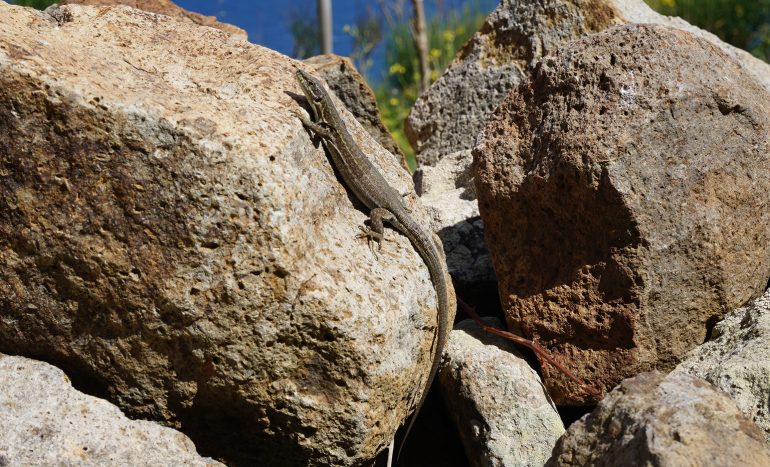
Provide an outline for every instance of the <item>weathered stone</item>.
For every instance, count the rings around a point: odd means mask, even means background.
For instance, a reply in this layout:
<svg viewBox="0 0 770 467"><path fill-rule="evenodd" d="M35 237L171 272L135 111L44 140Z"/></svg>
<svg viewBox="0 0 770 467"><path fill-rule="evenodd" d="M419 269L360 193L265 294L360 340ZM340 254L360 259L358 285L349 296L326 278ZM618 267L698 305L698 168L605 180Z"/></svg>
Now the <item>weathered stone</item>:
<svg viewBox="0 0 770 467"><path fill-rule="evenodd" d="M766 62L741 49L724 42L717 36L712 33L697 27L678 17L671 17L662 15L654 11L642 0L612 0L612 5L617 12L620 22L644 24L656 24L673 27L687 31L700 38L707 40L717 47L725 54L738 62L741 68L750 74L766 89L770 92L770 65Z"/></svg>
<svg viewBox="0 0 770 467"><path fill-rule="evenodd" d="M68 378L61 370L48 364L24 358L0 354L0 466L25 465L29 466L66 465L99 466L104 465L151 466L168 465L201 466L224 466L214 460L200 457L190 439L177 431L152 422L128 419L118 408L104 400L83 394L72 387Z"/></svg>
<svg viewBox="0 0 770 467"><path fill-rule="evenodd" d="M615 25L630 23L649 23L667 25L688 30L710 41L728 55L741 61L742 66L755 75L770 90L770 65L741 50L724 43L712 34L693 26L679 18L666 17L653 11L641 0L502 0L500 4L488 17L482 27L462 49L454 61L428 91L420 96L412 109L406 122L406 132L420 164L433 165L445 155L473 147L477 136L496 107L505 97L528 73L528 69L544 56L573 40Z"/></svg>
<svg viewBox="0 0 770 467"><path fill-rule="evenodd" d="M325 80L329 87L374 139L397 158L402 167L409 171L404 155L383 123L375 95L363 77L348 58L332 54L326 54L309 58L303 61L308 65L321 77Z"/></svg>
<svg viewBox="0 0 770 467"><path fill-rule="evenodd" d="M291 111L301 111L301 92L293 73L302 64L213 28L202 27L136 9L69 5L56 9L56 16L0 2L0 265L0 351L50 360L131 415L182 427L205 454L248 465L350 465L368 461L384 448L419 398L430 366L436 323L436 297L425 264L405 237L390 230L377 260L357 234L368 215L339 182L325 153ZM339 103L341 114L357 141L400 192L410 193L412 180ZM419 223L429 224L414 192L404 199Z"/></svg>
<svg viewBox="0 0 770 467"><path fill-rule="evenodd" d="M770 465L770 450L759 428L742 414L731 399L702 379L681 373L665 377L659 373L644 373L625 381L605 397L594 411L573 424L559 441L547 466L674 466L751 466L762 467Z"/></svg>
<svg viewBox="0 0 770 467"><path fill-rule="evenodd" d="M542 61L524 83L503 102L487 126L474 153L478 170L476 178L480 207L509 325L551 349L580 377L607 390L626 377L654 368L671 370L690 349L704 341L711 323L762 293L770 275L770 167L768 93L743 68L710 43L678 29L651 25L628 25L576 40ZM545 382L557 404L584 405L589 397L549 365L544 370Z"/></svg>
<svg viewBox="0 0 770 467"><path fill-rule="evenodd" d="M714 43L730 56L740 59L742 65L754 74L766 88L770 89L770 66L745 52L722 42L716 36L691 25L681 19L662 16L652 10L641 0L503 0L500 5L487 19L483 27L464 47L456 59L432 87L418 99L406 123L407 134L416 150L420 167L415 175L416 183L425 185L423 199L434 211L434 217L441 226L440 236L444 242L449 267L459 291L465 296L496 297L496 284L487 280L494 277L491 270L473 190L466 188L469 180L470 160L464 157L475 142L479 132L492 112L513 87L518 84L535 62L570 41L613 25L627 23L653 23L673 26L690 31Z"/></svg>
<svg viewBox="0 0 770 467"><path fill-rule="evenodd" d="M439 377L443 397L462 439L468 458L472 466L541 466L550 458L553 447L565 430L558 413L545 392L539 376L508 340L484 332L473 321L467 320L456 325L450 336ZM499 320L486 317L487 324L499 327Z"/></svg>
<svg viewBox="0 0 770 467"><path fill-rule="evenodd" d="M711 340L691 351L675 371L686 372L700 377L715 385L733 398L742 412L764 430L766 438L770 443L770 288L762 297L749 305L738 309L731 313L713 329Z"/></svg>
<svg viewBox="0 0 770 467"><path fill-rule="evenodd" d="M479 214L472 174L472 157L471 150L459 152L442 159L436 166L422 166L414 174L415 188L423 203L429 208L442 240L446 255L448 268L456 285L465 288L496 282L489 253L484 242L483 224Z"/></svg>
<svg viewBox="0 0 770 467"><path fill-rule="evenodd" d="M194 23L199 25L211 27L225 31L235 35L244 40L247 40L248 36L247 32L243 29L232 24L219 22L214 16L207 16L186 10L177 5L169 0L60 0L56 2L60 5L68 5L73 4L96 6L114 6L123 5L154 13L162 14Z"/></svg>

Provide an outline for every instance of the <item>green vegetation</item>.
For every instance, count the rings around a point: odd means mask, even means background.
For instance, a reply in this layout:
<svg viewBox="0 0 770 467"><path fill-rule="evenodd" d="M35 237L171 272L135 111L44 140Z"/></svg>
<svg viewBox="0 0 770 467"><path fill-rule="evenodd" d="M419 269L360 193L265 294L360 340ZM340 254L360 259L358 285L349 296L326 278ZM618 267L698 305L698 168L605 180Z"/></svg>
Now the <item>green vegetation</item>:
<svg viewBox="0 0 770 467"><path fill-rule="evenodd" d="M383 26L381 18L377 13L372 5L369 5L365 14L359 16L354 25L345 25L342 31L351 36L352 40L352 52L350 56L360 74L366 75L373 62L371 57L383 37Z"/></svg>
<svg viewBox="0 0 770 467"><path fill-rule="evenodd" d="M412 37L409 21L405 20L393 25L386 39L385 50L387 68L385 76L375 82L374 90L383 117L383 121L406 156L409 165L413 170L416 166L413 151L406 138L403 127L404 122L419 93L419 63ZM435 81L452 60L460 48L481 26L485 18L485 14L475 2L460 10L453 10L441 12L428 20L427 28L430 60L431 82Z"/></svg>
<svg viewBox="0 0 770 467"><path fill-rule="evenodd" d="M56 3L56 0L16 0L9 2L17 5L31 7L41 10L43 10L52 4Z"/></svg>
<svg viewBox="0 0 770 467"><path fill-rule="evenodd" d="M645 0L651 7L662 14L681 17L692 24L696 25L715 34L725 41L735 46L746 50L766 61L770 61L770 0Z"/></svg>

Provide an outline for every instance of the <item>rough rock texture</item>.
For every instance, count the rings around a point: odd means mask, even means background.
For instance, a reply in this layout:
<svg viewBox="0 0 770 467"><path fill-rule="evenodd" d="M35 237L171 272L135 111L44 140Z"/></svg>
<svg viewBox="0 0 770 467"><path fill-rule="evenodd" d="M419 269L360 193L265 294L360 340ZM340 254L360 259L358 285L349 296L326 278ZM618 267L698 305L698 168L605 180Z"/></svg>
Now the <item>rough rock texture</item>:
<svg viewBox="0 0 770 467"><path fill-rule="evenodd" d="M724 320L717 324L712 333L711 340L690 352L685 360L674 370L692 374L705 379L724 391L734 399L742 412L764 430L766 438L770 443L770 289L762 297L748 306L736 310L728 315Z"/></svg>
<svg viewBox="0 0 770 467"><path fill-rule="evenodd" d="M709 327L731 310L762 294L770 273L770 166L768 92L734 61L710 43L678 29L649 25L621 26L574 42L548 57L533 71L533 79L525 82L503 102L487 126L474 153L478 167L476 179L480 207L509 325L558 353L579 376L607 390L622 379L653 368L672 369L690 349L705 341ZM584 405L588 396L548 365L544 371L546 383L557 404Z"/></svg>
<svg viewBox="0 0 770 467"><path fill-rule="evenodd" d="M199 456L189 438L175 430L147 421L131 421L115 406L101 399L83 394L72 387L68 378L61 370L43 362L0 354L0 465L26 465L30 466L59 465L97 466L104 465L156 466L163 465L206 466L224 466L221 463Z"/></svg>
<svg viewBox="0 0 770 467"><path fill-rule="evenodd" d="M702 379L681 373L665 377L659 373L644 373L625 381L602 400L593 412L572 425L556 446L547 467L564 466L751 466L762 467L770 465L770 449L764 440L761 430L741 413L731 399Z"/></svg>
<svg viewBox="0 0 770 467"><path fill-rule="evenodd" d="M466 455L473 466L541 466L550 458L553 447L565 430L558 413L545 392L539 376L509 342L499 337L485 333L473 321L467 320L456 325L450 336L439 377L442 394L457 427L466 450ZM486 318L487 324L500 326L498 319Z"/></svg>
<svg viewBox="0 0 770 467"><path fill-rule="evenodd" d="M688 30L710 41L731 57L738 58L744 67L760 79L764 86L770 89L770 65L741 50L724 43L712 34L699 29L680 19L663 16L653 11L641 0L502 0L500 4L489 16L480 30L463 48L453 62L428 91L420 96L411 111L406 123L407 134L420 164L434 165L443 156L474 146L478 134L499 103L528 73L528 68L540 59L570 41L615 25L629 23L652 23L672 26Z"/></svg>
<svg viewBox="0 0 770 467"><path fill-rule="evenodd" d="M303 61L308 65L321 77L325 80L329 87L374 139L397 158L402 167L409 170L404 155L383 123L374 93L368 85L363 77L348 58L332 54L326 54L309 58Z"/></svg>
<svg viewBox="0 0 770 467"><path fill-rule="evenodd" d="M378 260L356 233L367 217L336 177L328 159L291 111L300 111L301 92L293 74L299 63L221 31L130 8L66 6L45 13L0 2L0 265L0 350L54 362L83 387L104 395L131 416L163 421L182 428L205 454L250 465L348 465L369 461L387 444L418 399L428 374L436 324L436 297L425 265L406 238L389 230ZM408 194L413 181L346 111L341 111L350 130L398 190ZM413 193L404 199L420 223L428 219Z"/></svg>
<svg viewBox="0 0 770 467"><path fill-rule="evenodd" d="M185 10L169 0L60 0L56 2L60 5L68 5L73 4L97 6L112 6L123 5L154 13L162 14L191 22L195 24L216 28L233 34L245 40L249 37L246 31L234 25L217 21L215 16L207 16Z"/></svg>
<svg viewBox="0 0 770 467"><path fill-rule="evenodd" d="M443 241L448 267L456 285L464 285L484 283L492 283L496 281L489 253L484 243L483 223L480 218L471 168L473 158L470 150L465 150L442 159L436 166L422 166L414 174L415 188L423 203L428 206L433 217L435 225L439 226L439 235Z"/></svg>

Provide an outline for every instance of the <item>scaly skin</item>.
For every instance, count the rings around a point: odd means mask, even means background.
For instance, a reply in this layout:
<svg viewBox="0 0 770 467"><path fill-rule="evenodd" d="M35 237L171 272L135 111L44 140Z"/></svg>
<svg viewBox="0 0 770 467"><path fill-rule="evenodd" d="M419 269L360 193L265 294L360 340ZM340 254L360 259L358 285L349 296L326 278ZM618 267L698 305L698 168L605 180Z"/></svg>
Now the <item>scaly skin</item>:
<svg viewBox="0 0 770 467"><path fill-rule="evenodd" d="M427 266L438 298L438 326L432 363L427 382L403 440L408 436L416 417L424 403L430 386L437 372L449 329L449 305L450 301L445 262L442 251L436 245L431 234L420 226L410 214L401 196L387 181L354 141L320 81L303 71L298 69L296 77L312 110L313 120L309 120L301 114L296 114L306 127L322 138L324 145L331 156L337 170L354 195L371 210L370 228L364 229L364 235L378 243L383 239L383 221L387 221L409 239Z"/></svg>

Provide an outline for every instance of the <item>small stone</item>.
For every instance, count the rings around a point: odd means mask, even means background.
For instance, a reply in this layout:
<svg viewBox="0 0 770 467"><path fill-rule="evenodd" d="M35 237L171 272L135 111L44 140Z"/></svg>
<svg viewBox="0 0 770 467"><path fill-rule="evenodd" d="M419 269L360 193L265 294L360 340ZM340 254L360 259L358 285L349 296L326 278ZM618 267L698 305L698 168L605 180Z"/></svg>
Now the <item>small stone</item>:
<svg viewBox="0 0 770 467"><path fill-rule="evenodd" d="M434 166L421 166L414 174L415 185L417 193L433 215L434 227L441 237L447 260L447 265L455 283L465 297L482 294L478 289L490 288L490 283L496 293L496 281L489 253L484 242L483 222L480 217L476 197L472 166L473 158L470 150L464 150L443 158Z"/></svg>
<svg viewBox="0 0 770 467"><path fill-rule="evenodd" d="M732 397L744 415L751 419L764 431L767 441L770 442L770 288L763 296L750 304L732 312L713 328L711 340L691 351L675 371L688 373L705 379Z"/></svg>
<svg viewBox="0 0 770 467"><path fill-rule="evenodd" d="M510 342L481 330L473 321L467 320L456 325L450 336L439 376L442 395L460 434L468 458L473 466L540 466L549 458L554 445L564 431L564 426L555 408L545 392L540 378ZM499 320L486 317L487 324L500 327Z"/></svg>
<svg viewBox="0 0 770 467"><path fill-rule="evenodd" d="M770 465L770 450L760 429L740 412L734 401L704 380L684 373L675 373L666 377L659 373L644 373L624 381L601 401L595 410L570 426L556 446L546 467L587 466L624 466L637 465L660 466L748 466L765 467Z"/></svg>
<svg viewBox="0 0 770 467"><path fill-rule="evenodd" d="M211 459L199 456L191 440L180 432L148 421L130 420L116 407L104 400L83 394L72 387L68 378L60 369L39 361L0 354L0 465L26 465L33 466L56 465L106 465L151 466L168 465L212 467L225 465Z"/></svg>

